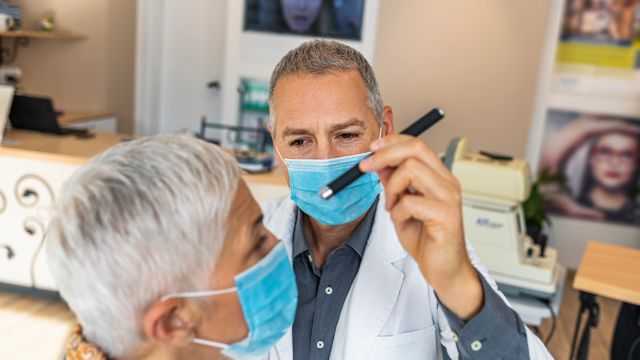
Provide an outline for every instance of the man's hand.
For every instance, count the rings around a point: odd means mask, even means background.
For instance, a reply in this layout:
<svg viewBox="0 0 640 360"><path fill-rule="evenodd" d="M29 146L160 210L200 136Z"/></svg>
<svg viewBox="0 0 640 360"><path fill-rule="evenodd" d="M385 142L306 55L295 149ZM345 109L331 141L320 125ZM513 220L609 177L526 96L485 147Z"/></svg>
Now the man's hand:
<svg viewBox="0 0 640 360"><path fill-rule="evenodd" d="M411 136L392 134L371 144L375 153L361 164L360 169L366 172L377 171L385 189L386 207L390 213L402 245L417 262L423 275L435 290L441 302L461 319L468 320L482 309L483 299L482 284L469 259L464 240L461 204L461 192L459 183L434 152L425 142Z"/></svg>

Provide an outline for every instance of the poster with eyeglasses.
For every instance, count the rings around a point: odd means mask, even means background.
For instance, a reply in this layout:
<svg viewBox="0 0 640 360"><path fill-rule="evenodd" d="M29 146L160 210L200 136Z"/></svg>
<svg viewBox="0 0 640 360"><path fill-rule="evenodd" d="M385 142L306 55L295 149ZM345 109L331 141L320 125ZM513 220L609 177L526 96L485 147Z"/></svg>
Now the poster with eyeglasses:
<svg viewBox="0 0 640 360"><path fill-rule="evenodd" d="M636 225L640 224L640 120L620 117L556 110L549 110L543 137L543 143L538 164L538 174L546 173L549 180L541 184L540 188L545 200L546 207L553 213L566 216L592 220Z"/></svg>
<svg viewBox="0 0 640 360"><path fill-rule="evenodd" d="M365 0L246 0L245 7L244 29L251 31L276 33L356 40L361 40L362 20Z"/></svg>

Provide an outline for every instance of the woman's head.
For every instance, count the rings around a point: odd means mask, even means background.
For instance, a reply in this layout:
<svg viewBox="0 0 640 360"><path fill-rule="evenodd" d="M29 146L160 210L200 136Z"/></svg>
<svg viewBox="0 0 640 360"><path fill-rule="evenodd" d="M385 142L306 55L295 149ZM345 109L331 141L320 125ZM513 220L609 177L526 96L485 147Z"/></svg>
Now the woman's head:
<svg viewBox="0 0 640 360"><path fill-rule="evenodd" d="M590 175L594 181L594 185L602 188L608 191L627 191L631 185L635 185L636 178L638 174L640 151L640 141L637 136L621 132L610 132L599 136L595 139L590 152L589 161Z"/></svg>
<svg viewBox="0 0 640 360"><path fill-rule="evenodd" d="M84 335L110 355L119 358L141 351L152 352L164 347L173 351L203 351L190 345L193 337L210 338L229 343L243 339L248 331L237 295L233 293L217 297L195 300L174 298L160 301L162 296L171 293L220 289L234 286L234 276L255 264L278 243L262 224L260 209L248 190L233 159L215 146L187 136L165 135L136 140L116 146L91 161L73 175L63 188L57 201L57 211L48 229L47 250L48 262L62 296L68 302L84 329Z"/></svg>
<svg viewBox="0 0 640 360"><path fill-rule="evenodd" d="M287 24L292 31L302 33L309 30L316 20L320 11L322 4L322 0L280 0L281 6L282 6L283 16Z"/></svg>

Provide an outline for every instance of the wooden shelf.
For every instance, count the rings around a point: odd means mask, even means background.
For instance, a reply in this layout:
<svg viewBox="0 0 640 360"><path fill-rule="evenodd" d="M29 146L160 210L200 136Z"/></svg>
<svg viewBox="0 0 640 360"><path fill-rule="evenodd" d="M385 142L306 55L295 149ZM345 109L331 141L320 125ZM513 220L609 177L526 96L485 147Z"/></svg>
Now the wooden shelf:
<svg viewBox="0 0 640 360"><path fill-rule="evenodd" d="M17 31L0 31L0 38L17 38L40 39L55 39L80 40L88 38L86 35L80 33L64 31L56 31L50 32L31 30L19 30Z"/></svg>

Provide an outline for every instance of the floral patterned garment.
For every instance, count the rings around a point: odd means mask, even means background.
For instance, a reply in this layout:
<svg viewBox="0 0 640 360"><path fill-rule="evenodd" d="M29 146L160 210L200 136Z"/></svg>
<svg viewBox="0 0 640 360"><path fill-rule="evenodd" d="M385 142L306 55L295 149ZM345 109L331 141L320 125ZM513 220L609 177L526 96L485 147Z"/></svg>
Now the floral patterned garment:
<svg viewBox="0 0 640 360"><path fill-rule="evenodd" d="M81 326L77 325L70 337L67 341L62 360L109 360L109 358L94 345L84 339Z"/></svg>

